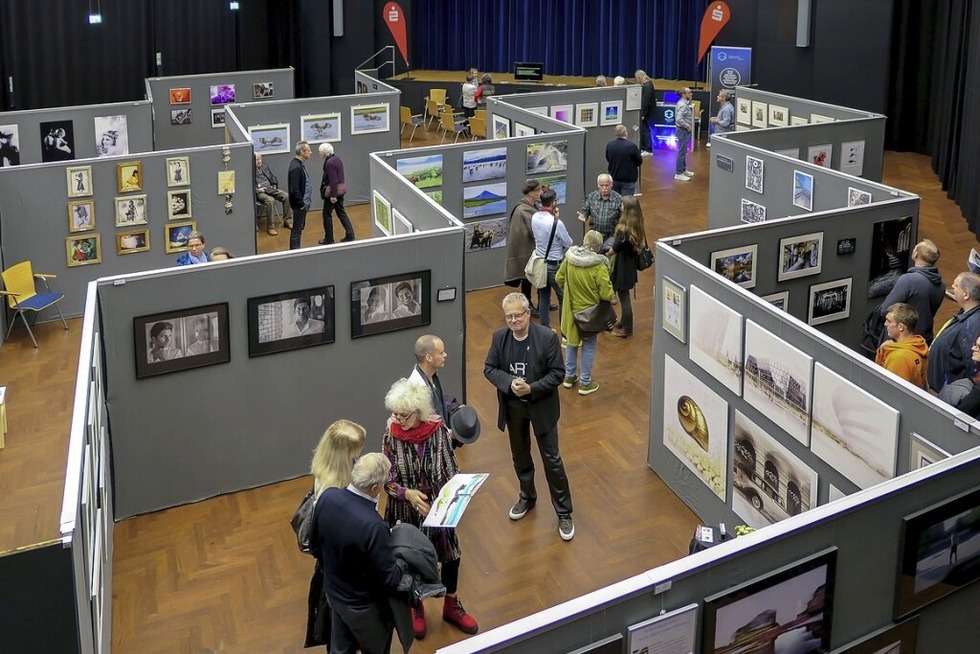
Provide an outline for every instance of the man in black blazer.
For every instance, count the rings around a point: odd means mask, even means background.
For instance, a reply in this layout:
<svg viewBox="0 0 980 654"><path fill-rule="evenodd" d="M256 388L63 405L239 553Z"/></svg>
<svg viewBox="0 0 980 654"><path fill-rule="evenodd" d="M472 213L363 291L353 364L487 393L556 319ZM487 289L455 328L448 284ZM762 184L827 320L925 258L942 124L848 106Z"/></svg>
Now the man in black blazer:
<svg viewBox="0 0 980 654"><path fill-rule="evenodd" d="M310 544L317 550L323 569L324 589L331 607L331 634L330 653L335 654L354 654L358 649L365 654L389 654L394 621L388 598L402 580L402 572L396 563L391 544L390 530L378 513L377 502L389 474L390 462L382 453L370 453L361 457L353 467L351 484L345 489L327 488L315 504L314 533Z"/></svg>
<svg viewBox="0 0 980 654"><path fill-rule="evenodd" d="M289 249L299 249L301 245L301 237L305 226L306 216L312 202L312 183L308 172L305 167L305 163L312 155L312 149L306 141L300 141L296 144L294 157L290 162L287 172L289 203L293 213L293 222L290 230Z"/></svg>
<svg viewBox="0 0 980 654"><path fill-rule="evenodd" d="M559 338L554 331L531 322L529 302L522 293L510 293L503 299L502 306L507 326L494 332L485 364L484 375L497 388L499 429L507 428L514 466L520 485L520 497L508 513L511 520L519 520L535 505L537 497L534 482L534 465L530 449L530 432L532 425L543 464L552 502L559 519L559 536L566 541L573 539L572 504L568 482L558 444L558 422L560 415L560 404L557 390L564 377L564 367Z"/></svg>

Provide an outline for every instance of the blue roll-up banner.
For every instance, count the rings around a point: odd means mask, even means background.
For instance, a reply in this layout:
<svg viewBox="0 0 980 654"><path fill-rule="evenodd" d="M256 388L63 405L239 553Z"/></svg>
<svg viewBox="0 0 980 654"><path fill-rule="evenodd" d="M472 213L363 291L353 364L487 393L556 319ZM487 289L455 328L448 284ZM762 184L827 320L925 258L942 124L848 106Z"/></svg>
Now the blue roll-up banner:
<svg viewBox="0 0 980 654"><path fill-rule="evenodd" d="M716 116L719 107L716 98L718 92L723 89L731 90L740 85L751 85L751 70L752 48L742 47L712 46L710 50L709 63L709 86L711 97L711 105L710 116Z"/></svg>

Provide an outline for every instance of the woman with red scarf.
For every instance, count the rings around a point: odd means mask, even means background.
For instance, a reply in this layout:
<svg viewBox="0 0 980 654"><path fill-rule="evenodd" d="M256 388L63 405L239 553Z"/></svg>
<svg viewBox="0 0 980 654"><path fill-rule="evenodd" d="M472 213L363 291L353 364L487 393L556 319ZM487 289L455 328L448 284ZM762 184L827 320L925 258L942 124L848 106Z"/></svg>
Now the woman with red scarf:
<svg viewBox="0 0 980 654"><path fill-rule="evenodd" d="M384 518L393 527L398 521L418 527L433 543L441 565L441 580L446 589L443 610L443 619L468 634L477 634L478 624L464 609L457 596L461 552L454 529L422 527L422 522L429 512L430 504L442 488L459 470L448 427L433 409L430 392L426 386L401 379L393 384L385 398L385 406L391 413L382 442L384 453L392 464L385 490L388 497ZM421 603L412 609L413 626L416 638L421 640L426 634L424 608Z"/></svg>

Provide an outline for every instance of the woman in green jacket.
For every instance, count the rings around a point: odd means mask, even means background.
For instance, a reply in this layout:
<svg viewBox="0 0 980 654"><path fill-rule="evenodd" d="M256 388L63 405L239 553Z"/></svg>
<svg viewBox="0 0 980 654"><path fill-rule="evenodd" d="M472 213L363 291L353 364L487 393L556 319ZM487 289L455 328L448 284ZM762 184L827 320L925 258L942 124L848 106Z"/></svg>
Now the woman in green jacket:
<svg viewBox="0 0 980 654"><path fill-rule="evenodd" d="M582 334L573 320L575 313L596 304L601 300L612 301L614 293L610 279L608 257L597 253L604 239L599 232L593 230L586 233L582 245L569 248L556 275L556 281L563 288L565 300L562 305L561 327L567 341L565 356L565 377L563 383L564 388L571 388L579 381L579 395L588 395L598 390L599 385L591 376L597 342L598 334ZM581 365L581 379L576 375L579 346L582 350Z"/></svg>

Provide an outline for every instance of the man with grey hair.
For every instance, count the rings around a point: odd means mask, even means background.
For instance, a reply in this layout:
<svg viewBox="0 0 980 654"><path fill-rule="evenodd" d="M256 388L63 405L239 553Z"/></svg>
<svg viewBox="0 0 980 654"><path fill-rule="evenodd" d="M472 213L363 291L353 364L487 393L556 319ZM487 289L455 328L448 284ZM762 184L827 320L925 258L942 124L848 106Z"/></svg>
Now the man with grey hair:
<svg viewBox="0 0 980 654"><path fill-rule="evenodd" d="M331 634L330 651L334 654L354 654L358 649L365 654L387 654L390 650L394 621L388 599L402 580L402 573L396 562L391 543L390 530L379 514L377 504L390 470L390 461L382 453L367 453L357 460L351 474L351 482L346 489L327 488L316 501L311 549L315 552L323 570L324 591L329 601L331 613Z"/></svg>
<svg viewBox="0 0 980 654"><path fill-rule="evenodd" d="M687 169L687 152L694 129L694 120L691 102L693 94L689 87L683 87L679 93L679 98L676 104L674 119L676 129L677 149L674 179L680 181L689 181L695 174Z"/></svg>
<svg viewBox="0 0 980 654"><path fill-rule="evenodd" d="M641 101L639 110L641 119L640 130L640 141L639 146L643 156L652 156L652 142L651 131L655 117L656 107L656 92L652 80L643 69L638 69L634 75L637 83L641 85Z"/></svg>
<svg viewBox="0 0 980 654"><path fill-rule="evenodd" d="M312 183L308 172L305 167L305 162L311 158L312 150L308 142L300 140L296 145L294 151L295 155L289 165L287 178L288 182L289 204L293 213L293 224L290 230L289 249L299 249L301 245L301 236L305 226L307 213L312 203Z"/></svg>
<svg viewBox="0 0 980 654"><path fill-rule="evenodd" d="M287 192L278 187L279 181L268 165L263 163L262 153L254 154L255 166L256 201L262 205L267 219L267 230L270 235L274 236L278 235L278 226L275 222L274 211L274 202L279 201L283 207L284 217L284 223L287 228L292 224L292 216Z"/></svg>
<svg viewBox="0 0 980 654"><path fill-rule="evenodd" d="M710 118L710 123L714 125L714 133L727 133L736 130L734 108L730 101L732 93L726 89L721 89L716 98L719 103L719 110L717 116ZM709 133L709 139L706 147L711 147L711 137Z"/></svg>
<svg viewBox="0 0 980 654"><path fill-rule="evenodd" d="M950 287L951 295L961 308L939 331L929 351L927 377L929 388L938 393L943 387L957 380L972 377L975 365L972 360L972 348L980 334L980 275L970 272L961 272Z"/></svg>
<svg viewBox="0 0 980 654"><path fill-rule="evenodd" d="M606 150L607 169L613 181L612 190L622 196L634 195L639 174L639 170L643 160L640 150L637 145L628 139L628 129L620 123L614 129L617 138L607 143Z"/></svg>
<svg viewBox="0 0 980 654"><path fill-rule="evenodd" d="M596 87L607 87L607 78L603 75L599 75L596 77L595 84Z"/></svg>
<svg viewBox="0 0 980 654"><path fill-rule="evenodd" d="M586 223L589 229L593 229L601 233L606 240L612 236L619 219L622 205L622 196L613 189L613 177L607 173L600 173L597 178L597 190L591 192L587 197L583 206L577 215L579 220Z"/></svg>
<svg viewBox="0 0 980 654"><path fill-rule="evenodd" d="M344 201L346 190L343 161L334 152L334 146L330 143L322 143L318 149L323 162L323 172L320 191L323 202L322 218L325 237L318 242L322 245L334 242L332 218L334 210L345 231L343 242L355 240L355 234L350 220L344 206Z"/></svg>

